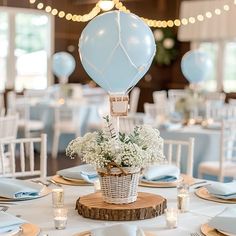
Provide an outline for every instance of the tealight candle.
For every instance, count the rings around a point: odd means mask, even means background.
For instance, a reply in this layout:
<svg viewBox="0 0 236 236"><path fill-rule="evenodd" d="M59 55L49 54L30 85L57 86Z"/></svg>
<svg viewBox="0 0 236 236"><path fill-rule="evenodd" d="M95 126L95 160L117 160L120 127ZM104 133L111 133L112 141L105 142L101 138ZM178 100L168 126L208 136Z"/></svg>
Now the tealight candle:
<svg viewBox="0 0 236 236"><path fill-rule="evenodd" d="M54 208L63 207L64 205L64 190L60 188L61 189L53 189L52 192L52 203Z"/></svg>
<svg viewBox="0 0 236 236"><path fill-rule="evenodd" d="M67 222L67 209L65 208L55 208L54 211L54 220L55 228L61 230L61 229L65 229Z"/></svg>
<svg viewBox="0 0 236 236"><path fill-rule="evenodd" d="M167 227L170 229L176 228L178 224L178 210L174 208L169 208L165 210L166 222Z"/></svg>
<svg viewBox="0 0 236 236"><path fill-rule="evenodd" d="M97 192L101 190L101 187L99 179L98 178L95 182L94 180L94 192Z"/></svg>
<svg viewBox="0 0 236 236"><path fill-rule="evenodd" d="M189 185L184 183L181 183L177 188L177 201L178 209L182 212L187 212L189 209L190 198L189 193Z"/></svg>

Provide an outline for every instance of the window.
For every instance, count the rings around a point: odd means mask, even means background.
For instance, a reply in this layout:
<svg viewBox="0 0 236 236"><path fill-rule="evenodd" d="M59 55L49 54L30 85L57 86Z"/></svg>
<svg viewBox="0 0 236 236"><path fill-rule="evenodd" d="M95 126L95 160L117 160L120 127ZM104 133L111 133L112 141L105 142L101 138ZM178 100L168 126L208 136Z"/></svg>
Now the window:
<svg viewBox="0 0 236 236"><path fill-rule="evenodd" d="M7 75L7 70L6 72L7 66L8 47L8 29L7 18L7 14L2 12L0 12L0 92L5 90L5 86Z"/></svg>
<svg viewBox="0 0 236 236"><path fill-rule="evenodd" d="M52 43L53 37L52 24L53 20L51 16L41 12L33 10L22 9L8 8L0 8L0 84L0 90L2 90L6 87L12 89L14 86L14 90L21 91L24 89L45 89L50 83L51 78L50 74L50 66L48 62L52 51Z"/></svg>
<svg viewBox="0 0 236 236"><path fill-rule="evenodd" d="M229 42L203 42L198 44L198 48L207 52L211 58L213 62L213 67L214 67L212 72L209 76L208 80L204 82L205 88L210 91L214 91L216 90L220 91L223 90L226 92L236 92L236 42L233 41Z"/></svg>

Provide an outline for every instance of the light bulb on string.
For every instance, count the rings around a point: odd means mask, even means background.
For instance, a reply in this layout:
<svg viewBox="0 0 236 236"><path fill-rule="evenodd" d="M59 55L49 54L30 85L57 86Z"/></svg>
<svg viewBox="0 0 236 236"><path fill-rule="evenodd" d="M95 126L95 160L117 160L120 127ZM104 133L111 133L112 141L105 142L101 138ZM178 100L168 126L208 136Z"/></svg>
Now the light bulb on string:
<svg viewBox="0 0 236 236"><path fill-rule="evenodd" d="M98 6L104 11L108 11L111 10L114 6L114 1L112 0L101 0L98 2Z"/></svg>

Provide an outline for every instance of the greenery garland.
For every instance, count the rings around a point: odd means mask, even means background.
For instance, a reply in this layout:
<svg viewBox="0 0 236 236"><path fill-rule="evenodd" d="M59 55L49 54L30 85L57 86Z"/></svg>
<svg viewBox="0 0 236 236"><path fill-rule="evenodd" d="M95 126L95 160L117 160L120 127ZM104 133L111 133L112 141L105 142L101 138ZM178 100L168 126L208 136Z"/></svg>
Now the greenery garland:
<svg viewBox="0 0 236 236"><path fill-rule="evenodd" d="M178 54L177 43L177 39L175 34L169 28L165 28L163 29L157 29L153 31L154 36L156 43L157 49L155 57L157 64L162 65L170 65L172 61L176 58Z"/></svg>

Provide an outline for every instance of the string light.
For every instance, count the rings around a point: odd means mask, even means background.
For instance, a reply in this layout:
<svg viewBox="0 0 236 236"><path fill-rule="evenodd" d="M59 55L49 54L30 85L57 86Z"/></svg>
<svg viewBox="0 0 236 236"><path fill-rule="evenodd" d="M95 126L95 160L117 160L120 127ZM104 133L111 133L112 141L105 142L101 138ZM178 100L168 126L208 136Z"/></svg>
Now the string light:
<svg viewBox="0 0 236 236"><path fill-rule="evenodd" d="M105 11L110 10L114 7L118 10L123 12L130 13L131 11L125 6L123 4L120 0L99 0L98 2L92 9L89 13L82 15L73 14L68 12L60 11L59 10L48 5L46 7L43 2L38 2L38 0L29 0L30 5L31 4L37 4L37 9L44 10L44 11L60 18L75 22L85 22L89 21L98 15L101 11ZM191 16L187 18L181 18L173 20L169 19L170 20L155 20L142 17L140 17L143 21L151 27L163 28L170 27L174 27L174 26L178 27L182 25L184 26L190 24L188 23L193 24L197 22L201 22L207 19L211 19L214 15L218 16L222 14L223 12L227 12L230 10L230 6L227 4L225 4L221 6L223 7L216 8L201 14L199 14L196 16ZM110 9L106 8L103 9L101 5L99 5L103 2L109 2L110 6L113 6ZM236 5L236 0L232 0L232 4Z"/></svg>

